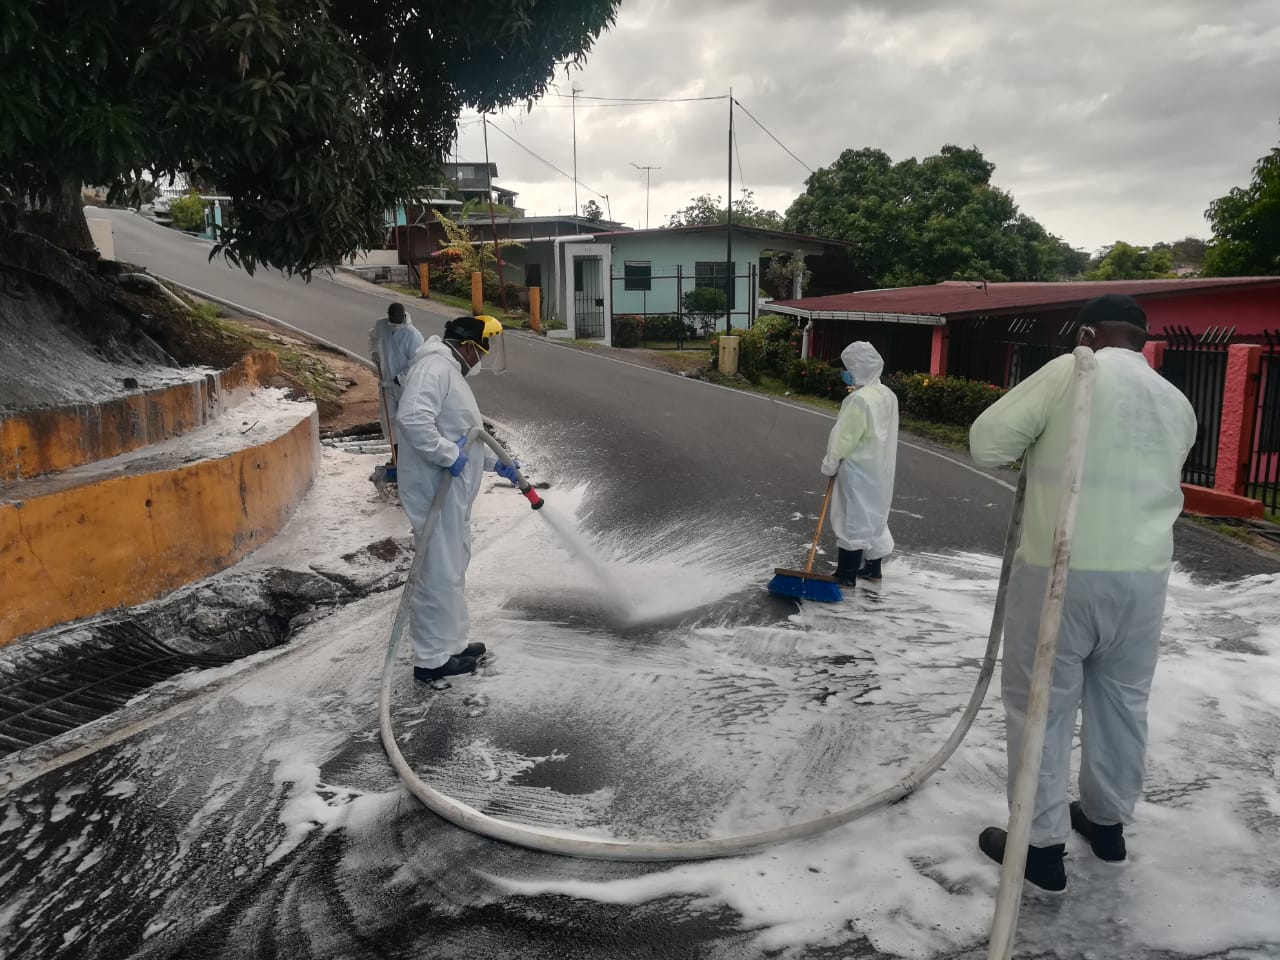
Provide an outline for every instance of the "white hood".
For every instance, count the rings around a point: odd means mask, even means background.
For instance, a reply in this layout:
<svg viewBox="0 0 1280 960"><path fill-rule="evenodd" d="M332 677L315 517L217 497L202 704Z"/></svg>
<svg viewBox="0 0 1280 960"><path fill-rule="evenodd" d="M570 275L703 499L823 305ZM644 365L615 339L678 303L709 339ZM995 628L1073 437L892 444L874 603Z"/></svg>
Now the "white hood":
<svg viewBox="0 0 1280 960"><path fill-rule="evenodd" d="M879 380L884 367L883 358L869 342L859 341L850 344L841 353L842 364L851 373L855 386L865 386Z"/></svg>

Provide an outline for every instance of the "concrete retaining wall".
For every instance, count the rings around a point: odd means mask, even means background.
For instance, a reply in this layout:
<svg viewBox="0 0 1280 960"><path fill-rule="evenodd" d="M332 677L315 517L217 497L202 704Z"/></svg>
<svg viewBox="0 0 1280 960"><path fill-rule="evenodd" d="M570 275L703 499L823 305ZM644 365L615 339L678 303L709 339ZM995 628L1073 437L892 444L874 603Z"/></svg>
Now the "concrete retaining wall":
<svg viewBox="0 0 1280 960"><path fill-rule="evenodd" d="M199 461L161 472L117 476L43 496L0 505L0 645L33 631L117 607L147 601L228 566L278 533L311 485L320 461L317 415L313 407L309 415L272 441L216 459Z"/></svg>
<svg viewBox="0 0 1280 960"><path fill-rule="evenodd" d="M262 383L278 372L276 355L268 351L255 351L225 370L193 382L141 392L97 403L33 410L0 417L0 483L32 477L102 460L174 437L207 423L219 410L235 403L237 393Z"/></svg>

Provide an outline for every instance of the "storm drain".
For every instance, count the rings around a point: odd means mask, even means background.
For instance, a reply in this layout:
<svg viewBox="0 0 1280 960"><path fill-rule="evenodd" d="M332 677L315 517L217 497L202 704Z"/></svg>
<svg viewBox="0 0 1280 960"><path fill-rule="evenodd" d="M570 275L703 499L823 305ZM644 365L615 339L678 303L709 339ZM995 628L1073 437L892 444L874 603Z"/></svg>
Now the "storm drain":
<svg viewBox="0 0 1280 960"><path fill-rule="evenodd" d="M97 626L90 642L71 648L32 651L26 658L19 676L6 676L0 688L0 757L54 738L113 711L150 686L193 668L219 666L237 658L233 655L197 654L182 652L155 638L141 626L130 621Z"/></svg>

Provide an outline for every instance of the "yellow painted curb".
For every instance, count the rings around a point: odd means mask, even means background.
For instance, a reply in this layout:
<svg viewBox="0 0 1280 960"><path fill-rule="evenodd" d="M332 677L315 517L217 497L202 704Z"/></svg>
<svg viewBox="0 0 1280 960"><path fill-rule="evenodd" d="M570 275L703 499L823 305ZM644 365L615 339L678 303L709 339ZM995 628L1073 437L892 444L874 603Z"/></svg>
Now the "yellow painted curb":
<svg viewBox="0 0 1280 960"><path fill-rule="evenodd" d="M221 457L152 473L108 477L98 482L0 506L0 646L27 633L117 607L147 601L227 567L278 533L311 485L320 463L317 413L315 409L277 439Z"/></svg>
<svg viewBox="0 0 1280 960"><path fill-rule="evenodd" d="M277 356L269 351L253 351L227 369L201 379L115 398L107 401L24 411L0 417L0 483L51 473L102 460L177 436L205 424L242 389L251 389L278 373Z"/></svg>

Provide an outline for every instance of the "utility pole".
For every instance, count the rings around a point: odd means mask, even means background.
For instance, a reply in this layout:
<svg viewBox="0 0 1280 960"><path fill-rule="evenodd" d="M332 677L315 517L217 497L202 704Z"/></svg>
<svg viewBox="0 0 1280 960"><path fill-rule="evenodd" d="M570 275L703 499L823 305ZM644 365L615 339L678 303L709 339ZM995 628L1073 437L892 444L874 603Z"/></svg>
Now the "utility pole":
<svg viewBox="0 0 1280 960"><path fill-rule="evenodd" d="M578 219L582 213L578 203L578 178L576 136L576 97L582 91L574 85L571 89L571 108L573 131L573 170L574 192L574 234L579 233Z"/></svg>
<svg viewBox="0 0 1280 960"><path fill-rule="evenodd" d="M726 247L726 333L732 333L732 297L735 280L733 276L732 228L733 222L732 210L733 182L732 174L733 164L733 102L732 88L730 88L729 95L728 160L728 185Z"/></svg>
<svg viewBox="0 0 1280 960"><path fill-rule="evenodd" d="M650 185L650 172L653 170L661 170L660 166L647 165L643 166L630 162L631 166L646 173L646 196L645 219L645 228L649 229L649 207Z"/></svg>
<svg viewBox="0 0 1280 960"><path fill-rule="evenodd" d="M486 114L482 114L487 190L495 261L495 269L498 281L501 304L505 315L508 309L504 271L504 266L502 262L493 201L492 170L490 166L487 133L489 122ZM481 277L483 282L483 246L479 246L480 256Z"/></svg>

